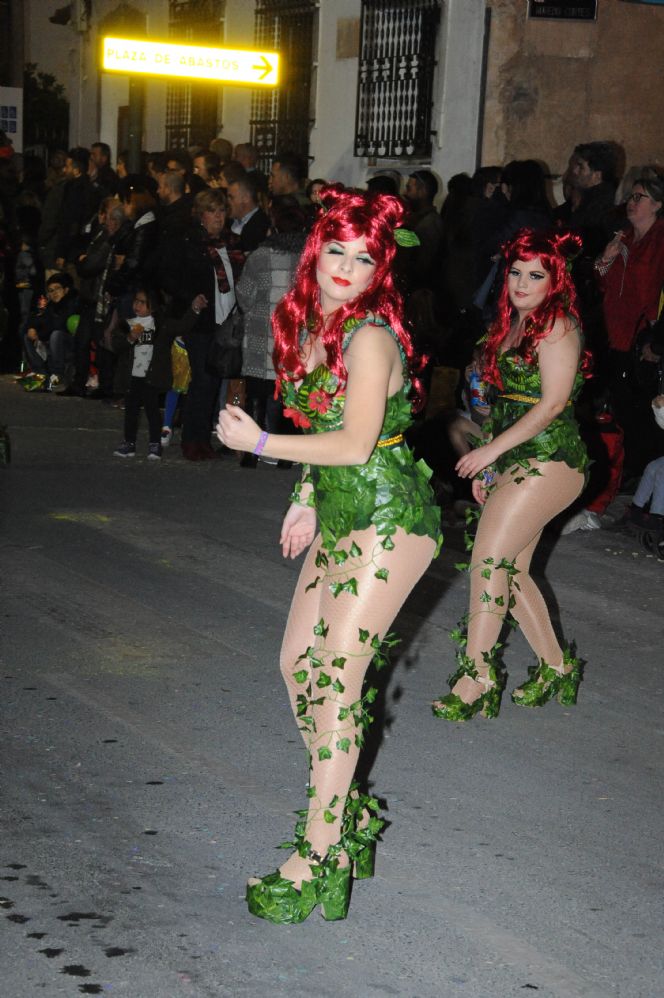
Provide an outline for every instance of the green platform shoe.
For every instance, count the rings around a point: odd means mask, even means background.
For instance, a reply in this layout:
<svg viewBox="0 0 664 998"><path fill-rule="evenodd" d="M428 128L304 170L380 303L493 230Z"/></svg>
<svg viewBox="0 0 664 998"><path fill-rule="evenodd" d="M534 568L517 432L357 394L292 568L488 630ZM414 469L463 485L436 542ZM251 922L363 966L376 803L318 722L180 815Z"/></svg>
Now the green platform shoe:
<svg viewBox="0 0 664 998"><path fill-rule="evenodd" d="M530 679L511 694L512 701L519 706L536 707L542 706L555 697L563 707L576 705L583 666L582 661L574 656L570 649L565 649L563 655L563 667L566 671L560 672L541 661L538 667L532 666L529 670Z"/></svg>
<svg viewBox="0 0 664 998"><path fill-rule="evenodd" d="M492 684L471 703L466 703L456 694L452 692L432 703L433 716L449 720L463 722L471 719L480 712L487 718L494 718L498 716L505 683L504 671L496 664L494 654L484 653L485 662L488 666L487 680ZM479 682L484 682L479 677L474 661L463 652L458 652L459 668L447 679L452 688L464 675Z"/></svg>
<svg viewBox="0 0 664 998"><path fill-rule="evenodd" d="M297 924L303 922L319 904L323 917L328 921L345 919L348 911L351 883L350 866L339 867L337 858L321 857L311 850L307 857L313 861L311 867L312 879L303 881L300 890L296 889L292 881L285 878L277 871L247 885L246 898L249 910L254 915L276 924Z"/></svg>
<svg viewBox="0 0 664 998"><path fill-rule="evenodd" d="M357 784L352 784L343 813L342 826L342 845L350 860L354 879L367 879L374 876L376 847L379 836L386 823L379 815L379 805L376 798L360 792Z"/></svg>

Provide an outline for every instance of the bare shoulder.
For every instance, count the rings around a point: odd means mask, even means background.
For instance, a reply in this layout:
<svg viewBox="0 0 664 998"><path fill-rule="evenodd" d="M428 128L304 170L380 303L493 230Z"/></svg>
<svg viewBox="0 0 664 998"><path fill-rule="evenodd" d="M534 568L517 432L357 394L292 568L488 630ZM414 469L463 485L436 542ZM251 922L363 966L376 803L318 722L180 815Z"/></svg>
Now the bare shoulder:
<svg viewBox="0 0 664 998"><path fill-rule="evenodd" d="M383 326L367 323L355 333L345 353L345 357L349 359L368 359L384 356L390 360L399 355L399 350L393 335Z"/></svg>
<svg viewBox="0 0 664 998"><path fill-rule="evenodd" d="M544 347L554 347L564 342L566 346L572 346L580 350L581 340L581 331L578 322L569 315L557 317L550 331L540 342L539 346Z"/></svg>

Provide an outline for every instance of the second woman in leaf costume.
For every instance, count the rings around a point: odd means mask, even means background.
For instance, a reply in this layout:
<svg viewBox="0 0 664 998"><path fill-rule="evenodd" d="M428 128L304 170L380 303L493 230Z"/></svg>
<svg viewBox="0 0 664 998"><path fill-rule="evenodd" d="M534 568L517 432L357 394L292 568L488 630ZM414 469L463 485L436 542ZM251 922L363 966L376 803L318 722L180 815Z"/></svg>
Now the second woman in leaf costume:
<svg viewBox="0 0 664 998"><path fill-rule="evenodd" d="M322 211L304 248L293 287L274 312L275 366L287 414L305 435L267 435L241 410L225 410L220 414L219 433L226 446L304 464L302 477L295 489L281 531L282 554L293 558L308 548L292 604L281 652L281 669L310 761L308 806L300 812L290 855L276 873L248 882L247 897L251 912L276 923L301 922L319 903L327 920L346 917L352 871L356 878L372 875L375 840L382 826L375 800L360 793L352 783L375 689L363 690L364 676L372 659L382 665L393 638L387 631L402 604L440 547L440 516L429 485L430 469L415 460L403 437L420 396L414 352L402 322L402 302L390 274L398 240L404 239L402 202L390 196L361 194L330 186L321 193Z"/></svg>
<svg viewBox="0 0 664 998"><path fill-rule="evenodd" d="M432 704L435 716L463 722L481 711L488 717L497 717L505 678L498 656L500 631L508 614L517 622L538 659L527 682L511 695L516 704L539 707L555 696L564 704L576 703L581 667L569 648L560 648L544 600L528 568L544 527L577 498L583 488L587 457L574 416L573 403L583 383L585 365L574 289L568 264L581 247L579 238L568 234L546 234L525 229L503 249L506 262L506 278L499 301L497 318L489 331L483 354L483 379L495 388L496 397L489 420L483 425L484 444L461 458L456 467L460 476L473 478L473 496L483 506L470 561L470 601L467 624L453 635L460 645L457 669L450 677L451 692Z"/></svg>

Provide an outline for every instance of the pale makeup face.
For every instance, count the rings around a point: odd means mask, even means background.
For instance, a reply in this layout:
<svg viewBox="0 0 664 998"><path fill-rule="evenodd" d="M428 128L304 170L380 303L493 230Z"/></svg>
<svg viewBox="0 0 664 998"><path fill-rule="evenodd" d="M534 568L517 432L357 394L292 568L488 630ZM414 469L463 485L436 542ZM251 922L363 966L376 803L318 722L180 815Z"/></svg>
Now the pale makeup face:
<svg viewBox="0 0 664 998"><path fill-rule="evenodd" d="M507 276L509 298L511 303L520 314L526 314L534 310L541 305L549 293L551 282L550 274L543 267L539 258L527 261L517 260L512 265Z"/></svg>
<svg viewBox="0 0 664 998"><path fill-rule="evenodd" d="M316 275L320 290L322 311L325 316L363 293L371 283L375 273L375 263L368 252L365 237L346 242L330 241L323 244L317 265Z"/></svg>

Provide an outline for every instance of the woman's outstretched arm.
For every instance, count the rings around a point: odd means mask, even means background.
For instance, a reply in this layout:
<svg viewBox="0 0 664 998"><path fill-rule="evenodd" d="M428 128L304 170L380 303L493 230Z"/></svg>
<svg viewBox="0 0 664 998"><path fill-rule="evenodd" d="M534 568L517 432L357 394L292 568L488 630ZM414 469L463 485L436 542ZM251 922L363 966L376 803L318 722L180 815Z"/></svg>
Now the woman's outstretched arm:
<svg viewBox="0 0 664 998"><path fill-rule="evenodd" d="M384 328L366 325L356 333L345 357L348 372L342 429L310 435L270 434L262 452L265 456L311 464L333 466L365 464L374 449L382 427L391 376L396 366L400 369L401 360L397 346L391 335ZM221 411L217 431L218 436L225 445L235 450L254 451L261 435L260 427L245 413L234 406Z"/></svg>

